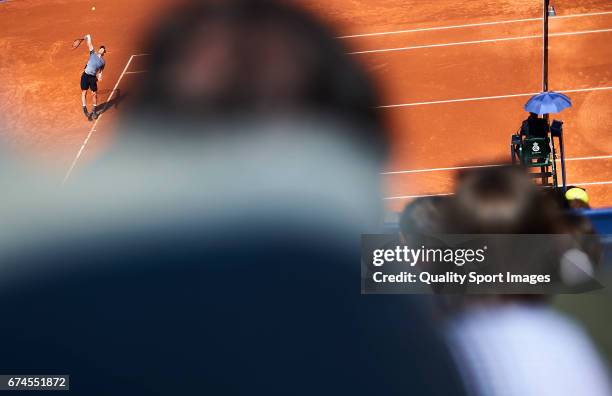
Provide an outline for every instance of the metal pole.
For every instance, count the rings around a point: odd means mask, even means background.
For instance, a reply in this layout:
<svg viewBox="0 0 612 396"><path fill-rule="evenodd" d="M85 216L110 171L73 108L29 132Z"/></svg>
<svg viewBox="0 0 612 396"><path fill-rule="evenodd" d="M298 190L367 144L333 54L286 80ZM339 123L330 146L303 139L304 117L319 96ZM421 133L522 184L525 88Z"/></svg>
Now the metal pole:
<svg viewBox="0 0 612 396"><path fill-rule="evenodd" d="M542 92L548 92L548 18L549 0L544 0L543 4L543 71ZM553 187L555 190L558 186L556 163L556 156L554 143L554 139L551 134L550 139L551 153L552 159L551 163L553 182ZM547 126L549 121L549 114L544 114L543 118L546 120Z"/></svg>
<svg viewBox="0 0 612 396"><path fill-rule="evenodd" d="M548 89L548 16L549 0L544 0L543 3L544 12L543 17L543 87L542 91L547 93Z"/></svg>
<svg viewBox="0 0 612 396"><path fill-rule="evenodd" d="M559 133L560 151L560 160L561 164L562 180L562 190L565 194L567 188L566 181L565 165L564 160L564 152L563 137L563 133L562 129L560 135Z"/></svg>

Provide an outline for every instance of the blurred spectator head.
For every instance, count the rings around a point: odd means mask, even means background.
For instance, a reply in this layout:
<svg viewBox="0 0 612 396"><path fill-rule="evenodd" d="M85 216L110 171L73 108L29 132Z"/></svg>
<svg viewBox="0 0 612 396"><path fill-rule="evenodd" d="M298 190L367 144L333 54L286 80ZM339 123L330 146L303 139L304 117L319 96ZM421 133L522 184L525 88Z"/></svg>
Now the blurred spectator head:
<svg viewBox="0 0 612 396"><path fill-rule="evenodd" d="M376 107L378 101L370 81L354 57L349 56L339 40L335 39L331 31L309 14L292 4L270 0L228 0L192 2L164 18L151 36L146 46L150 54L147 80L135 90L131 119L163 121L173 124L177 121L197 124L231 120L252 123L253 119L290 118L325 120L341 124L347 128L337 128L335 132L361 145L382 160L386 151L386 141L382 119ZM207 133L205 128L201 127L172 131L177 137L182 133L202 135ZM241 133L241 128L235 128L233 133ZM158 128L151 133L164 131Z"/></svg>
<svg viewBox="0 0 612 396"><path fill-rule="evenodd" d="M465 172L459 175L452 215L449 219L449 228L458 233L502 234L552 234L558 230L558 221L561 215L561 209L556 203L534 185L524 169L517 167L503 167L487 168Z"/></svg>
<svg viewBox="0 0 612 396"><path fill-rule="evenodd" d="M509 166L503 167L482 168L461 173L458 177L456 191L446 224L448 232L458 234L554 234L561 231L562 210L553 199L535 185L522 167ZM533 294L528 295L509 294L505 295L469 296L455 302L457 308L463 304L482 303L495 303L511 301L526 301L533 302L542 301L545 296ZM521 251L516 251L511 242L496 247L505 261L488 263L488 270L493 272L513 270L507 266L517 264L515 270L523 265L524 256ZM558 261L556 257L549 257L545 260L535 263L540 273L557 273ZM538 271L532 266L531 271Z"/></svg>

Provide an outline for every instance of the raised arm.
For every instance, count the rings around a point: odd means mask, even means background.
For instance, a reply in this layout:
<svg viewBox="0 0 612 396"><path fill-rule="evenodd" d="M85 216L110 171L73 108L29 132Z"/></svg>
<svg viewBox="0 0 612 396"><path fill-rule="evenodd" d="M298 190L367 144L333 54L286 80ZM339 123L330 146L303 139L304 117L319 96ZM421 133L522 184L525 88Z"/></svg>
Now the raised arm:
<svg viewBox="0 0 612 396"><path fill-rule="evenodd" d="M88 46L90 52L94 50L93 44L92 43L90 34L86 34L84 38L86 39Z"/></svg>

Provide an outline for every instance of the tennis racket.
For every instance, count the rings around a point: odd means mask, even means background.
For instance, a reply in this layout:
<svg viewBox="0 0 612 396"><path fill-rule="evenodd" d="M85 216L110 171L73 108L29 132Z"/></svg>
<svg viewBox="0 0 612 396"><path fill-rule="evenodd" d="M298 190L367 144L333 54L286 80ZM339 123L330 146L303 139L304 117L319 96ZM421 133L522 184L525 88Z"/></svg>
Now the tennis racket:
<svg viewBox="0 0 612 396"><path fill-rule="evenodd" d="M81 43L85 40L85 38L81 38L79 39L75 39L72 44L72 49L75 49L79 47Z"/></svg>

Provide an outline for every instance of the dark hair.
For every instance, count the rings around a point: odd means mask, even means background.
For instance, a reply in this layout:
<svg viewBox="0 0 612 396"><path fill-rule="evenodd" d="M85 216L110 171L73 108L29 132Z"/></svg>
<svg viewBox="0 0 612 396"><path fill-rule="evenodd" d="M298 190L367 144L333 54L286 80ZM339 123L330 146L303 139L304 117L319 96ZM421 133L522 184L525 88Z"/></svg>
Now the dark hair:
<svg viewBox="0 0 612 396"><path fill-rule="evenodd" d="M515 166L507 166L466 171L460 174L453 206L453 214L450 219L449 227L458 233L501 234L554 234L560 231L558 221L562 215L560 205L546 193L535 185L524 168Z"/></svg>
<svg viewBox="0 0 612 396"><path fill-rule="evenodd" d="M382 118L375 106L379 103L368 77L357 62L327 28L311 15L293 5L273 0L232 0L221 2L194 2L166 16L147 41L148 82L135 89L130 114L136 118L151 119L163 114L164 120L186 120L200 122L244 116L266 117L286 114L321 117L349 124L347 131L353 138L365 142L367 146L386 154L386 140Z"/></svg>
<svg viewBox="0 0 612 396"><path fill-rule="evenodd" d="M102 45L98 48L103 49L104 49L104 52L106 52L106 47L103 45Z"/></svg>

